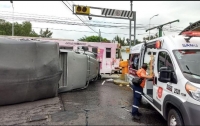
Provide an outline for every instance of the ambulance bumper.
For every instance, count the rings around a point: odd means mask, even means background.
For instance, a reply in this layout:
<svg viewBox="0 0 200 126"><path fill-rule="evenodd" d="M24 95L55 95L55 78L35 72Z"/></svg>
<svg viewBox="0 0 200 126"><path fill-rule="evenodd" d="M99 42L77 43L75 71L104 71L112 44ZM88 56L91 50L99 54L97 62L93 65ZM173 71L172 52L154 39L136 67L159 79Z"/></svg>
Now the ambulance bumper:
<svg viewBox="0 0 200 126"><path fill-rule="evenodd" d="M186 110L182 113L182 114L185 125L199 125L200 123L200 118L199 120L200 114L200 106L198 105L187 102L186 102L184 103L183 103L181 107L183 107L181 108Z"/></svg>

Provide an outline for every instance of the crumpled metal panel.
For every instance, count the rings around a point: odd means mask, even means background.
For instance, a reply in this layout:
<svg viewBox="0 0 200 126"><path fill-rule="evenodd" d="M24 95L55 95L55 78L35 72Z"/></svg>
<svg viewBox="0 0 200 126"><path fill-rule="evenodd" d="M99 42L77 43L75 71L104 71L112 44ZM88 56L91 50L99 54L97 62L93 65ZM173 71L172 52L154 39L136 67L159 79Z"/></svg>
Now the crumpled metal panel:
<svg viewBox="0 0 200 126"><path fill-rule="evenodd" d="M25 41L23 40L19 41L11 39L0 38L0 105L5 105L37 100L57 96L58 85L62 72L60 65L59 58L59 47L58 43L51 42L47 42Z"/></svg>
<svg viewBox="0 0 200 126"><path fill-rule="evenodd" d="M69 91L75 89L82 88L86 85L87 77L87 56L82 54L78 54L73 51L65 50L61 50L60 53L60 59L62 64L63 72L61 79L59 83L59 87L58 91L59 93Z"/></svg>
<svg viewBox="0 0 200 126"><path fill-rule="evenodd" d="M88 55L80 53L76 53L76 52L64 49L61 49L60 52L60 59L63 72L62 76L59 82L59 86L58 93L70 91L76 89L82 89L86 87L87 83L93 79L98 76L99 66L99 64L97 60L93 58L95 54L87 53L91 55Z"/></svg>

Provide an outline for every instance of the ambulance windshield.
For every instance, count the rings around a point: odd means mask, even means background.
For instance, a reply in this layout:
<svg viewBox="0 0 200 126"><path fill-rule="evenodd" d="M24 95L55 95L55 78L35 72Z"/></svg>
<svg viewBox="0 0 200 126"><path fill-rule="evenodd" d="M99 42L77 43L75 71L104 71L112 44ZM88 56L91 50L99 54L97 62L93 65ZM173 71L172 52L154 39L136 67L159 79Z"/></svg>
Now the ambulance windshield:
<svg viewBox="0 0 200 126"><path fill-rule="evenodd" d="M176 50L174 51L173 51L177 61L183 74L186 78L187 79L192 82L196 83L200 83L200 59L199 61L200 57L200 50Z"/></svg>

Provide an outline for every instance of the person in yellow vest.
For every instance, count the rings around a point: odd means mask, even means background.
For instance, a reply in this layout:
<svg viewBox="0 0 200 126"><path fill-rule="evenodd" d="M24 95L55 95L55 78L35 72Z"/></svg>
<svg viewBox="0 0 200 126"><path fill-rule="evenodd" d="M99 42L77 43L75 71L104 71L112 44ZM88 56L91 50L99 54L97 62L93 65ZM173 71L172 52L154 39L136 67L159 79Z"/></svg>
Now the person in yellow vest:
<svg viewBox="0 0 200 126"><path fill-rule="evenodd" d="M140 114L138 110L140 101L141 101L141 97L143 96L141 96L143 93L143 89L145 85L145 80L148 79L152 79L153 77L153 75L149 76L146 75L146 71L148 66L147 65L146 63L142 65L142 68L141 68L136 72L137 76L143 79L141 84L139 86L133 85L133 94L134 98L133 98L132 113L133 119L135 119L139 120L140 118L139 116L143 115L141 113Z"/></svg>

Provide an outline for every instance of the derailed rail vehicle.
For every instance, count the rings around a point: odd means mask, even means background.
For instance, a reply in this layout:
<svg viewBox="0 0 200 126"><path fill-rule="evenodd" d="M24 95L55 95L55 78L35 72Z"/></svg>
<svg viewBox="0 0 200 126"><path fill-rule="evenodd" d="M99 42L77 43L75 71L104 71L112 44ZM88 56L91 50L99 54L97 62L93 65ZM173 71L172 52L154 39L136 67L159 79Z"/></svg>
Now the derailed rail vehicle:
<svg viewBox="0 0 200 126"><path fill-rule="evenodd" d="M39 100L42 99L49 98L57 96L58 92L64 92L76 89L84 89L88 86L90 81L98 80L99 75L99 63L96 59L96 54L88 51L86 47L80 49L76 51L72 51L64 49L60 49L58 42L41 41L22 39L15 39L2 37L0 40L0 102L0 106L4 105L8 105Z"/></svg>
<svg viewBox="0 0 200 126"><path fill-rule="evenodd" d="M81 46L77 49L79 50L74 51L65 49L60 49L60 57L61 65L63 72L63 73L59 82L59 88L58 92L64 92L76 89L83 89L87 88L91 80L92 81L96 81L101 76L99 73L100 69L98 60L96 59L97 55L92 52L89 52L87 46Z"/></svg>
<svg viewBox="0 0 200 126"><path fill-rule="evenodd" d="M58 82L60 79L62 72L60 65L59 56L59 44L51 42L44 42L32 41L20 40L5 38L0 38L0 105L4 105L13 104L31 101L53 97L57 96L58 88Z"/></svg>

